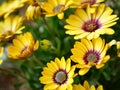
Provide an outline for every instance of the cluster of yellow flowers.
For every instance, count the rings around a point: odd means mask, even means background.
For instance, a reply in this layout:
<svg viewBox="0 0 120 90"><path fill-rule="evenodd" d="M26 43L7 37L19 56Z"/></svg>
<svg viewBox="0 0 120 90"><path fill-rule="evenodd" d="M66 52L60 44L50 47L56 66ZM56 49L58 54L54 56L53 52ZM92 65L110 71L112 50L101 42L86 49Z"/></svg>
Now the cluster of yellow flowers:
<svg viewBox="0 0 120 90"><path fill-rule="evenodd" d="M103 86L102 85L98 86L99 87L95 89L94 85L90 86L86 80L83 85L79 84L79 85L73 84L74 78L78 75L85 75L94 65L98 69L102 68L105 64L110 58L110 55L106 55L107 51L112 45L116 45L116 46L118 50L118 55L120 58L120 42L118 41L114 41L107 43L99 36L104 34L111 35L115 33L115 31L111 28L110 27L116 24L116 20L120 19L116 15L112 15L113 11L112 9L104 4L104 0L49 0L45 1L33 0L11 0L11 1L3 3L0 7L0 16L2 19L0 22L0 43L8 42L12 41L14 45L9 45L8 48L8 56L9 58L18 60L19 59L24 59L30 57L34 51L38 49L39 45L39 42L34 40L32 33L28 32L22 34L25 27L26 26L23 26L25 20L32 20L36 18L38 18L42 15L45 15L47 17L57 16L60 20L64 18L64 12L69 9L71 8L75 8L76 9L74 13L69 16L66 20L67 25L64 26L65 30L66 29L65 33L70 35L74 35L74 39L76 40L74 46L71 50L72 55L71 55L69 59L65 60L64 55L61 59L55 58L55 61L51 61L50 63L47 63L47 66L43 68L42 75L39 79L42 84L45 84L44 89L44 90L103 90ZM23 7L26 6L26 11L25 9L24 15L15 15L15 13L21 8ZM4 51L3 46L0 46L0 57L2 57ZM76 73L74 72L77 67L80 70ZM71 64L71 59L75 64ZM49 46L44 47L46 50ZM0 58L0 63L2 63L2 61ZM48 41L46 43L50 45ZM4 8L7 7L6 9Z"/></svg>

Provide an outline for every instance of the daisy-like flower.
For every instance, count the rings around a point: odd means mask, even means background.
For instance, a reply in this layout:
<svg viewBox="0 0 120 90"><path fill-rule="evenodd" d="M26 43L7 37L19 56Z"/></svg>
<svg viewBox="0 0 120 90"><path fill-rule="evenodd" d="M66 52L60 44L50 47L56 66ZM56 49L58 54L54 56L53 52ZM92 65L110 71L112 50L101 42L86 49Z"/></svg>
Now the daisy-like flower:
<svg viewBox="0 0 120 90"><path fill-rule="evenodd" d="M3 54L4 48L5 47L0 47L0 64L2 64L3 60L1 58Z"/></svg>
<svg viewBox="0 0 120 90"><path fill-rule="evenodd" d="M101 85L99 85L96 89L94 85L92 85L90 86L88 82L85 80L83 85L79 84L78 85L74 84L73 86L73 90L103 90L103 86Z"/></svg>
<svg viewBox="0 0 120 90"><path fill-rule="evenodd" d="M86 5L91 5L92 7L100 5L98 4L105 1L103 0L74 0L74 3L70 6L74 7L72 6L79 8L83 8L88 6Z"/></svg>
<svg viewBox="0 0 120 90"><path fill-rule="evenodd" d="M10 16L6 18L5 19L5 20L0 22L0 42L5 41L7 41L11 38L16 34L18 34L22 33L22 31L25 27L26 26L22 26L23 20L23 18L19 16Z"/></svg>
<svg viewBox="0 0 120 90"><path fill-rule="evenodd" d="M72 85L71 85L73 82L73 77L75 68L73 65L71 68L71 61L69 58L66 62L63 56L60 61L58 58L55 58L55 62L51 61L50 63L47 63L47 67L44 67L43 70L42 74L43 76L39 78L40 82L47 85L44 86L44 90L72 90Z"/></svg>
<svg viewBox="0 0 120 90"><path fill-rule="evenodd" d="M97 6L94 12L92 14L91 11L92 9L88 6L86 10L82 9L77 9L74 15L70 15L68 19L65 21L69 24L64 26L66 27L64 28L69 29L66 32L66 34L72 35L76 35L74 37L74 39L80 39L85 37L86 38L90 40L93 38L97 38L102 34L106 34L110 35L114 34L114 30L111 28L109 27L114 25L117 23L114 21L118 20L118 19L117 15L111 15L113 11L110 7L106 7L105 4L100 4L102 5Z"/></svg>
<svg viewBox="0 0 120 90"><path fill-rule="evenodd" d="M17 39L13 39L13 45L9 46L8 47L8 57L14 59L24 59L31 56L33 52L34 51L38 49L38 45L39 45L38 41L36 42L35 42L33 37L31 33L29 32L25 33L24 35L20 35L15 38Z"/></svg>
<svg viewBox="0 0 120 90"><path fill-rule="evenodd" d="M99 37L100 38L92 39L92 41L89 40L84 38L85 39L81 39L81 42L76 41L74 45L74 47L75 48L71 49L71 51L73 55L72 54L71 58L76 64L77 62L76 67L79 68L80 68L79 73L80 75L84 75L85 74L89 71L92 66L96 66L97 69L102 68L107 61L109 60L110 56L108 55L106 55L106 53L109 48L109 44L105 44L105 40L103 38L103 40Z"/></svg>
<svg viewBox="0 0 120 90"><path fill-rule="evenodd" d="M64 11L68 9L69 7L73 2L72 0L48 0L48 1L43 3L41 7L43 8L41 9L45 10L45 13L46 17L56 16L57 15L59 19L63 19L64 15Z"/></svg>
<svg viewBox="0 0 120 90"><path fill-rule="evenodd" d="M36 0L30 0L28 1L29 7L28 5L27 9L25 13L25 17L26 15L27 20L33 20L35 18L39 18L41 14L41 12L40 1Z"/></svg>
<svg viewBox="0 0 120 90"><path fill-rule="evenodd" d="M9 2L6 2L2 3L1 7L0 5L0 18L2 16L6 17L10 15L12 13L16 11L20 8L24 6L24 5L27 0L9 0Z"/></svg>

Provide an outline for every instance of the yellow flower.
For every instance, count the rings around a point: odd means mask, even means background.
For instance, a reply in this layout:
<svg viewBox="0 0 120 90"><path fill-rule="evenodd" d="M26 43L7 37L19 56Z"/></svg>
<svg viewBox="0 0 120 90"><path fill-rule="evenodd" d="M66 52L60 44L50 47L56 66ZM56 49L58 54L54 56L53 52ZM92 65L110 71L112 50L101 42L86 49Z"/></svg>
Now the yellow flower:
<svg viewBox="0 0 120 90"><path fill-rule="evenodd" d="M5 18L5 20L0 22L0 43L2 41L6 41L13 37L15 34L19 34L23 32L21 31L26 27L22 26L21 26L23 22L23 18L19 16L12 16Z"/></svg>
<svg viewBox="0 0 120 90"><path fill-rule="evenodd" d="M71 49L71 51L73 55L72 54L71 58L76 64L77 62L76 67L79 68L80 68L79 73L81 75L83 75L87 73L92 66L96 66L97 69L102 68L107 61L109 60L110 56L108 55L106 55L106 53L109 47L109 44L105 44L105 40L103 38L103 40L99 37L100 38L92 39L92 41L91 41L87 39L81 39L81 42L76 41L74 45L74 47L75 48Z"/></svg>
<svg viewBox="0 0 120 90"><path fill-rule="evenodd" d="M104 0L74 0L74 3L70 6L74 7L81 8L87 7L87 5L91 5L92 7L97 6L98 6L99 3L104 2Z"/></svg>
<svg viewBox="0 0 120 90"><path fill-rule="evenodd" d="M41 7L43 7L41 8L47 12L45 12L46 16L47 17L56 16L57 15L59 19L63 19L64 15L64 11L68 9L69 7L73 2L72 0L48 0L48 2L44 2Z"/></svg>
<svg viewBox="0 0 120 90"><path fill-rule="evenodd" d="M0 64L2 64L3 60L1 58L3 54L4 48L2 47L0 47Z"/></svg>
<svg viewBox="0 0 120 90"><path fill-rule="evenodd" d="M116 22L114 21L118 20L118 19L117 15L111 15L113 11L110 7L106 7L105 4L102 4L97 7L94 8L96 8L95 11L91 11L92 9L88 6L86 10L82 9L78 8L80 9L77 9L74 15L70 15L68 19L65 21L70 25L65 25L65 28L69 30L66 31L66 34L75 35L74 38L75 39L80 39L85 37L86 38L90 40L93 38L97 38L101 35L99 34L107 34L109 35L114 34L114 30L109 27L112 26L116 24Z"/></svg>
<svg viewBox="0 0 120 90"><path fill-rule="evenodd" d="M74 84L73 86L73 90L103 90L103 86L101 85L99 85L96 89L94 85L91 85L91 87L87 81L84 81L83 87L80 83L79 85Z"/></svg>
<svg viewBox="0 0 120 90"><path fill-rule="evenodd" d="M24 5L27 0L10 0L10 1L2 3L2 5L0 7L0 18L2 16L6 17L10 15L12 13L16 11L18 10L16 9L18 9L24 6Z"/></svg>
<svg viewBox="0 0 120 90"><path fill-rule="evenodd" d="M71 61L69 58L66 62L63 56L60 61L58 58L55 58L55 62L51 61L50 63L47 63L47 67L44 67L43 70L42 74L43 76L39 78L40 82L47 85L44 86L44 90L72 90L72 85L71 85L73 82L73 77L75 68L73 65L71 68Z"/></svg>
<svg viewBox="0 0 120 90"><path fill-rule="evenodd" d="M37 40L36 44L31 33L29 32L25 33L24 35L20 35L15 38L17 39L13 39L13 45L8 47L8 57L14 59L24 59L31 56L32 52L38 49L38 44L39 44Z"/></svg>
<svg viewBox="0 0 120 90"><path fill-rule="evenodd" d="M29 7L28 5L27 9L25 13L25 17L26 15L27 20L33 20L33 18L39 18L41 14L41 12L40 1L36 0L29 0L28 4L29 2Z"/></svg>

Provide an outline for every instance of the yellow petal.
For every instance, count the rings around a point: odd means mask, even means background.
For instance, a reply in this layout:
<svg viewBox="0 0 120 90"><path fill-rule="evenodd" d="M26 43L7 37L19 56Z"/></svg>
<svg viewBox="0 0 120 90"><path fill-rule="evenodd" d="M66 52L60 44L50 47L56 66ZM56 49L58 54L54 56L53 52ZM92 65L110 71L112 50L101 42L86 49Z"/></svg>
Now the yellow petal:
<svg viewBox="0 0 120 90"><path fill-rule="evenodd" d="M110 21L116 18L118 16L116 15L110 15L112 16L107 16L105 19L104 17L99 19L101 23L105 23Z"/></svg>
<svg viewBox="0 0 120 90"><path fill-rule="evenodd" d="M1 58L0 60L0 64L2 64L3 60Z"/></svg>
<svg viewBox="0 0 120 90"><path fill-rule="evenodd" d="M100 35L100 34L95 32L93 39L94 37L94 39L99 37Z"/></svg>
<svg viewBox="0 0 120 90"><path fill-rule="evenodd" d="M81 34L85 32L83 30L79 30L77 27L76 30L67 30L65 33L70 35ZM72 29L72 28L71 27L71 29Z"/></svg>
<svg viewBox="0 0 120 90"><path fill-rule="evenodd" d="M71 25L74 26L78 27L82 27L83 23L84 23L78 16L74 15L70 15L68 19L66 19L66 22Z"/></svg>
<svg viewBox="0 0 120 90"><path fill-rule="evenodd" d="M78 57L78 56L80 56L80 55L77 55L77 56L73 55L70 57L72 61L80 64L85 64L84 60L81 58ZM77 58L76 58L77 57Z"/></svg>
<svg viewBox="0 0 120 90"><path fill-rule="evenodd" d="M57 90L66 90L67 86L66 84L61 84L63 85L59 86Z"/></svg>
<svg viewBox="0 0 120 90"><path fill-rule="evenodd" d="M70 84L68 85L67 86L67 90L73 90L73 86Z"/></svg>
<svg viewBox="0 0 120 90"><path fill-rule="evenodd" d="M54 8L51 4L51 3L44 2L41 6L42 9L48 12L52 13Z"/></svg>
<svg viewBox="0 0 120 90"><path fill-rule="evenodd" d="M60 65L61 61L60 62L59 58L55 58L55 62L60 69Z"/></svg>
<svg viewBox="0 0 120 90"><path fill-rule="evenodd" d="M109 45L110 44L106 44L104 48L101 52L101 57L103 58L105 55L108 49Z"/></svg>
<svg viewBox="0 0 120 90"><path fill-rule="evenodd" d="M71 58L67 59L66 64L66 71L69 72L70 70L71 64L71 60L69 59Z"/></svg>
<svg viewBox="0 0 120 90"><path fill-rule="evenodd" d="M90 87L88 82L85 80L83 86L84 86L86 90L89 90Z"/></svg>
<svg viewBox="0 0 120 90"><path fill-rule="evenodd" d="M99 18L103 13L105 6L105 4L101 4L98 8L98 11L96 15L96 18L99 19ZM98 1L99 0L97 0L97 1Z"/></svg>
<svg viewBox="0 0 120 90"><path fill-rule="evenodd" d="M110 58L110 55L107 55L103 58L102 63L106 63Z"/></svg>
<svg viewBox="0 0 120 90"><path fill-rule="evenodd" d="M118 50L119 48L120 50L120 41L117 41L116 45L118 46L116 46Z"/></svg>
<svg viewBox="0 0 120 90"><path fill-rule="evenodd" d="M48 4L49 3L54 7L56 7L58 4L57 0L48 0Z"/></svg>
<svg viewBox="0 0 120 90"><path fill-rule="evenodd" d="M99 64L95 66L97 67L95 68L99 69L103 67L105 65L103 64Z"/></svg>
<svg viewBox="0 0 120 90"><path fill-rule="evenodd" d="M0 47L0 58L3 54L4 48L2 47Z"/></svg>
<svg viewBox="0 0 120 90"><path fill-rule="evenodd" d="M61 58L60 69L65 69L66 67L65 58L63 57Z"/></svg>
<svg viewBox="0 0 120 90"><path fill-rule="evenodd" d="M79 39L84 38L91 33L86 32L84 33L83 33L79 35L74 36L74 39Z"/></svg>
<svg viewBox="0 0 120 90"><path fill-rule="evenodd" d="M54 75L54 74L51 69L49 69L45 67L43 69L42 75L44 75L50 77Z"/></svg>
<svg viewBox="0 0 120 90"><path fill-rule="evenodd" d="M57 15L59 19L63 19L64 15L63 11L62 13L60 13Z"/></svg>
<svg viewBox="0 0 120 90"><path fill-rule="evenodd" d="M90 68L81 68L79 71L79 75L84 75L88 72Z"/></svg>
<svg viewBox="0 0 120 90"><path fill-rule="evenodd" d="M39 45L38 39L34 45L34 51L38 49Z"/></svg>
<svg viewBox="0 0 120 90"><path fill-rule="evenodd" d="M110 46L116 45L117 41L116 43L116 40L113 40L109 42L109 47L112 47Z"/></svg>
<svg viewBox="0 0 120 90"><path fill-rule="evenodd" d="M55 62L51 61L52 62L54 62L52 63L47 63L48 68L50 68L54 74L57 70L59 69L54 67L57 67L55 66L53 67L54 64L52 64Z"/></svg>
<svg viewBox="0 0 120 90"><path fill-rule="evenodd" d="M68 76L71 77L73 77L75 69L75 66L72 66L70 71L69 72Z"/></svg>
<svg viewBox="0 0 120 90"><path fill-rule="evenodd" d="M67 7L68 7L75 2L72 0L68 0L66 4L64 5ZM61 0L61 1L62 1L63 0Z"/></svg>
<svg viewBox="0 0 120 90"><path fill-rule="evenodd" d="M105 30L105 34L107 34L111 35L115 33L115 31L111 28L106 28Z"/></svg>
<svg viewBox="0 0 120 90"><path fill-rule="evenodd" d="M81 29L79 28L81 27L78 27L70 25L65 25L64 28L72 30L80 30L84 31Z"/></svg>
<svg viewBox="0 0 120 90"><path fill-rule="evenodd" d="M110 7L106 7L104 12L102 14L100 18L102 18L107 17L111 15L113 11Z"/></svg>
<svg viewBox="0 0 120 90"><path fill-rule="evenodd" d="M97 50L99 52L103 47L103 40L100 38L96 38L98 39L93 39L92 41L94 49L95 50Z"/></svg>
<svg viewBox="0 0 120 90"><path fill-rule="evenodd" d="M87 22L85 21L89 20L87 13L82 9L77 9L75 13L77 15L81 18L82 21ZM82 13L82 14L81 15L81 13Z"/></svg>
<svg viewBox="0 0 120 90"><path fill-rule="evenodd" d="M14 38L13 43L14 45L19 48L22 49L24 46L19 40L15 39Z"/></svg>
<svg viewBox="0 0 120 90"><path fill-rule="evenodd" d="M93 32L91 33L87 36L86 36L88 40L90 40L94 38L94 34L96 33Z"/></svg>
<svg viewBox="0 0 120 90"><path fill-rule="evenodd" d="M96 90L94 85L92 85L90 89L91 90Z"/></svg>
<svg viewBox="0 0 120 90"><path fill-rule="evenodd" d="M47 84L44 86L44 90L54 90L59 87L57 84L53 83L49 84Z"/></svg>
<svg viewBox="0 0 120 90"><path fill-rule="evenodd" d="M53 78L52 77L48 77L44 76L39 78L40 82L44 84L48 84L53 83Z"/></svg>
<svg viewBox="0 0 120 90"><path fill-rule="evenodd" d="M90 40L85 39L81 39L81 42L86 46L88 50L93 50L93 46Z"/></svg>
<svg viewBox="0 0 120 90"><path fill-rule="evenodd" d="M102 25L104 26L100 27L104 29L105 27L105 29L112 26L116 24L118 22L112 22L104 25L104 24Z"/></svg>
<svg viewBox="0 0 120 90"><path fill-rule="evenodd" d="M97 89L98 90L103 90L103 86L101 85L99 85Z"/></svg>
<svg viewBox="0 0 120 90"><path fill-rule="evenodd" d="M88 89L84 89L86 88L81 85L73 85L73 90L86 90Z"/></svg>

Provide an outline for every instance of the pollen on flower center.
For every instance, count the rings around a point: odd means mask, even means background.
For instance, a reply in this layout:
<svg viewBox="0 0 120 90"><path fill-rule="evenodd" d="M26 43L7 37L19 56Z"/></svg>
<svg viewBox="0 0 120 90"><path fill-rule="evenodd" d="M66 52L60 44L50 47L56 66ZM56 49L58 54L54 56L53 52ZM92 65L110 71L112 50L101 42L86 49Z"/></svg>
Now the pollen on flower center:
<svg viewBox="0 0 120 90"><path fill-rule="evenodd" d="M98 58L98 57L95 53L91 53L87 56L86 60L87 58L87 61L91 62L89 61L95 62Z"/></svg>
<svg viewBox="0 0 120 90"><path fill-rule="evenodd" d="M100 60L100 56L99 52L95 51L91 51L93 50L89 51L84 55L84 58L83 58L86 64L89 62L93 62L96 63Z"/></svg>
<svg viewBox="0 0 120 90"><path fill-rule="evenodd" d="M64 4L63 6L62 4L57 6L52 10L57 13L61 12L64 8Z"/></svg>
<svg viewBox="0 0 120 90"><path fill-rule="evenodd" d="M65 83L67 81L68 75L67 77L67 72L66 71L61 69L62 70L59 70L55 73L53 78L54 82L60 85Z"/></svg>
<svg viewBox="0 0 120 90"><path fill-rule="evenodd" d="M101 24L97 21L99 20L90 20L86 22L83 24L83 30L85 30L87 32L92 32L100 28L101 26Z"/></svg>

